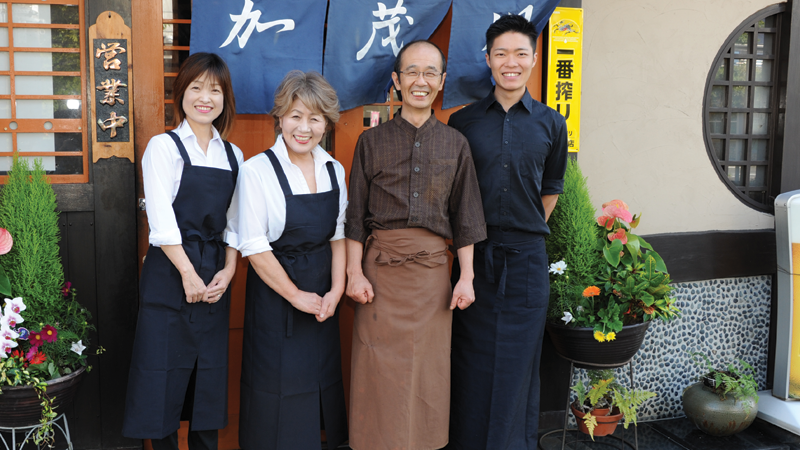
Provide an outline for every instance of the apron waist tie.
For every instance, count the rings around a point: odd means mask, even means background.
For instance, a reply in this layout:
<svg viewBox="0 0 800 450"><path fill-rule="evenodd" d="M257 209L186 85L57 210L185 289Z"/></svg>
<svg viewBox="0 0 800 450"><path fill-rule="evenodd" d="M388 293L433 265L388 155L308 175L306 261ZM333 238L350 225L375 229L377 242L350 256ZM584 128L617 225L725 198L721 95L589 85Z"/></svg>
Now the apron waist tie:
<svg viewBox="0 0 800 450"><path fill-rule="evenodd" d="M273 248L273 254L279 262L292 282L297 283L297 280L293 266L296 261L298 256L316 253L323 251L328 247L323 245L308 252L286 253L278 251ZM288 307L286 329L286 337L291 337L293 333L293 321L294 307L290 304Z"/></svg>
<svg viewBox="0 0 800 450"><path fill-rule="evenodd" d="M507 256L509 253L516 254L522 253L520 250L503 243L499 243L490 239L487 243L485 253L485 273L488 283L495 284L494 253L495 250L500 250L503 261L503 268L494 302L493 312L498 313L502 310L502 304L505 298L505 294L508 268L507 265Z"/></svg>
<svg viewBox="0 0 800 450"><path fill-rule="evenodd" d="M376 265L387 265L391 267L396 267L408 263L416 263L430 268L439 266L448 262L447 251L446 246L443 250L431 253L427 250L423 250L412 254L399 254L382 245L374 235L370 235L366 242L365 249L372 243L380 251L374 261ZM385 255L389 259L382 259Z"/></svg>

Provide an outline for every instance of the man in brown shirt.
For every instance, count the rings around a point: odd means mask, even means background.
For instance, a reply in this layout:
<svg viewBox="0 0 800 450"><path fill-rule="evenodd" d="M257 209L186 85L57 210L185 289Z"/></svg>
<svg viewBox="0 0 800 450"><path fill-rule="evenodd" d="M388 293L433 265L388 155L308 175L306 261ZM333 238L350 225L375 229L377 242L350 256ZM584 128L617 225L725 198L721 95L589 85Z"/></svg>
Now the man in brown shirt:
<svg viewBox="0 0 800 450"><path fill-rule="evenodd" d="M357 302L353 338L350 433L350 446L356 450L375 450L396 448L437 449L446 446L448 439L450 380L450 350L452 311L455 307L466 308L474 301L472 262L473 244L486 238L485 220L473 162L467 141L460 133L438 121L432 113L431 106L445 80L445 59L437 46L425 41L415 41L404 46L397 58L392 79L403 103L400 113L391 121L364 132L357 143L350 178L350 199L346 222L348 284L346 293ZM462 266L466 267L455 287L451 289L445 239L452 239Z"/></svg>

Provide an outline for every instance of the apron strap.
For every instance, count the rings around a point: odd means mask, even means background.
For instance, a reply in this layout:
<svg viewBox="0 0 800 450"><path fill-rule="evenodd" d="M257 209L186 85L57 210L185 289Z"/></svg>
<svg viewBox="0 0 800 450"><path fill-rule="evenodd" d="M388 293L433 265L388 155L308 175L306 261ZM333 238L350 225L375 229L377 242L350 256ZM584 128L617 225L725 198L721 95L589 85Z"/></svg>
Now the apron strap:
<svg viewBox="0 0 800 450"><path fill-rule="evenodd" d="M332 161L328 161L325 165L329 175L331 184L331 190L333 191L337 191L339 190L339 186Z"/></svg>
<svg viewBox="0 0 800 450"><path fill-rule="evenodd" d="M186 149L178 135L172 131L168 131L167 134L172 138L175 143L184 162L185 166L192 166L191 161L189 157Z"/></svg>
<svg viewBox="0 0 800 450"><path fill-rule="evenodd" d="M235 185L238 175L238 171L239 169L238 162L233 151L232 146L229 141L223 141L226 153L228 159L232 174L233 181Z"/></svg>
<svg viewBox="0 0 800 450"><path fill-rule="evenodd" d="M270 148L264 152L269 158L279 182L285 197L291 197L293 194L287 178L283 169L274 152Z"/></svg>
<svg viewBox="0 0 800 450"><path fill-rule="evenodd" d="M507 264L507 253L520 253L520 250L501 243L490 240L487 243L485 251L485 276L490 284L495 284L494 251L496 250L500 251L503 262L503 267L501 276L499 281L493 309L493 312L498 313L502 310L502 306L505 296L508 269Z"/></svg>

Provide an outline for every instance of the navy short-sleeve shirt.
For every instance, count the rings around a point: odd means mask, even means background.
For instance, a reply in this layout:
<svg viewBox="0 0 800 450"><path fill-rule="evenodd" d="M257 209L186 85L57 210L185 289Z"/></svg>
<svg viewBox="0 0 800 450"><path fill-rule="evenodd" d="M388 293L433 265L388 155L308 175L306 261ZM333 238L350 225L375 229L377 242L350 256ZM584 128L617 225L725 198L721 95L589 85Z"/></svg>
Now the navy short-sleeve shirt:
<svg viewBox="0 0 800 450"><path fill-rule="evenodd" d="M541 196L563 193L563 181L568 155L566 122L563 116L551 108L533 99L526 90L523 98L506 112L491 91L487 97L460 110L450 117L449 125L457 129L468 139L476 169L487 226L505 228L540 234L549 234Z"/></svg>

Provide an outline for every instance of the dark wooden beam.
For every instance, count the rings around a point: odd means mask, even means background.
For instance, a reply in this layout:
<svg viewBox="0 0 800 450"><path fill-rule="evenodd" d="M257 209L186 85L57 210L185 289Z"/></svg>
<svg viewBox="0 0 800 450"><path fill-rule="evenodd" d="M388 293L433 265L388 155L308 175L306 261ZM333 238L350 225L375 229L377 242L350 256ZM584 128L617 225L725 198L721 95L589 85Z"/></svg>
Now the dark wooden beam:
<svg viewBox="0 0 800 450"><path fill-rule="evenodd" d="M776 274L776 245L775 230L766 230L738 231L719 231L646 235L642 236L665 261L673 282L681 282L761 275Z"/></svg>

